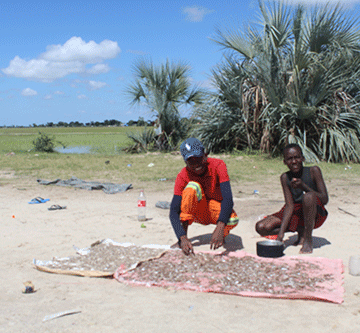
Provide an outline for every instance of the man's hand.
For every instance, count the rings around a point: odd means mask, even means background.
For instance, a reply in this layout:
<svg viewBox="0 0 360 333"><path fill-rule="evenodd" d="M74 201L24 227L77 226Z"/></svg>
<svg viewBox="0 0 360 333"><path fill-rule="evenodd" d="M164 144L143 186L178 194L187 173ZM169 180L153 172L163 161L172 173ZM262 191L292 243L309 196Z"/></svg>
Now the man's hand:
<svg viewBox="0 0 360 333"><path fill-rule="evenodd" d="M194 254L193 247L189 239L185 235L180 237L180 246L185 255Z"/></svg>
<svg viewBox="0 0 360 333"><path fill-rule="evenodd" d="M215 250L224 244L224 233L225 223L220 221L218 221L217 225L212 235L211 241L210 244L210 249L214 249Z"/></svg>

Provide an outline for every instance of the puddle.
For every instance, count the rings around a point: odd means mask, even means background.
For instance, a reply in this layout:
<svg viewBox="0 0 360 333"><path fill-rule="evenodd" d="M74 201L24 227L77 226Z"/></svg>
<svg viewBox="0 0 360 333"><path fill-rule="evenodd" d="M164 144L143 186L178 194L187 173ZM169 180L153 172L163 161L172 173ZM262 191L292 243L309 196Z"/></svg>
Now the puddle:
<svg viewBox="0 0 360 333"><path fill-rule="evenodd" d="M65 147L67 148L58 147L54 149L57 152L67 154L87 154L91 153L91 147L89 146L76 146L74 147Z"/></svg>

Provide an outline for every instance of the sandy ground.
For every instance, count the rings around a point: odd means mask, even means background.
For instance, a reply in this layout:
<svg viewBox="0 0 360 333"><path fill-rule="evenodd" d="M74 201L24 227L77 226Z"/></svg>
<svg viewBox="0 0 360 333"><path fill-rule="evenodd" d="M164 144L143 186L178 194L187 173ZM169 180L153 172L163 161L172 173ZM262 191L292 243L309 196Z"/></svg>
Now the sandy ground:
<svg viewBox="0 0 360 333"><path fill-rule="evenodd" d="M89 191L71 188L38 185L34 179L25 184L19 180L10 185L6 183L4 173L0 179L0 208L1 224L0 245L1 253L0 276L0 332L289 332L360 332L360 276L351 276L348 271L349 256L360 254L360 212L358 187L337 180L327 184L330 195L330 201L327 207L330 215L322 228L314 231L315 248L311 256L343 259L344 265L344 302L340 305L318 301L290 300L251 298L157 288L134 287L121 284L114 279L90 278L44 273L33 268L32 259L49 260L55 256L64 257L75 255L73 245L83 249L98 240L110 238L118 242L131 242L138 245L151 244L173 244L176 240L168 218L169 211L154 207L157 201L171 201L173 183L164 182L162 190L154 192L149 188L145 188L147 199L147 228L140 228L136 205L139 189L135 188L123 193L109 195L99 191ZM256 243L259 239L254 230L254 225L260 215L276 211L283 205L283 201L280 185L276 182L256 185L259 194L253 195L254 184L232 186L236 208L241 221L227 240L226 249L256 253ZM208 250L212 226L193 225L188 229L196 250ZM80 313L43 322L44 316L73 309L82 310ZM291 245L295 238L293 234L287 234L285 255L298 255L299 248ZM23 282L33 281L37 292L30 294L22 294ZM48 203L31 205L27 201L38 196L51 199ZM67 205L67 209L56 211L47 210L53 204Z"/></svg>

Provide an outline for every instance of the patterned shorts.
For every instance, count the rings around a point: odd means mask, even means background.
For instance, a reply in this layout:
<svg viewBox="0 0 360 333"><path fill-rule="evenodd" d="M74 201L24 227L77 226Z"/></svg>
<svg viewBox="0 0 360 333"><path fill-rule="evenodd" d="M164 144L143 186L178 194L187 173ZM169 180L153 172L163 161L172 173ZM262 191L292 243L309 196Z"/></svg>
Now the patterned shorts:
<svg viewBox="0 0 360 333"><path fill-rule="evenodd" d="M293 232L297 231L298 226L304 226L304 220L302 204L300 203L295 203L294 206L294 210L287 229L286 231L290 231ZM320 227L325 221L328 215L328 213L318 197L317 199L317 213L316 215L314 229L316 229ZM271 215L277 217L281 220L282 220L285 208L285 206L278 212Z"/></svg>

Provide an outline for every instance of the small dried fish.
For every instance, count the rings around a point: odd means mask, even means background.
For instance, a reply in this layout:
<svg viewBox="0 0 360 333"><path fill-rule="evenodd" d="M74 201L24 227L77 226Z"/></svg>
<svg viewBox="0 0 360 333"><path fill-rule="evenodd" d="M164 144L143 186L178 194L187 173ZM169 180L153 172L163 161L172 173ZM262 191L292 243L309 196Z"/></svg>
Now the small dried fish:
<svg viewBox="0 0 360 333"><path fill-rule="evenodd" d="M215 286L224 292L237 292L244 291L265 292L273 294L286 293L303 290L314 291L315 287L320 288L319 283L333 279L329 274L321 274L316 277L310 277L305 271L310 269L319 271L319 266L299 260L293 266L285 264L276 264L269 262L263 262L251 256L246 256L241 258L226 256L215 256L205 253L199 253L195 256L184 256L181 251L168 251L160 258L156 260L150 260L142 262L132 270L122 276L124 279L130 281L148 281L153 284L180 283L189 284L203 288L207 288Z"/></svg>
<svg viewBox="0 0 360 333"><path fill-rule="evenodd" d="M55 258L51 261L46 263L45 267L51 269L74 271L80 270L110 272L115 272L118 267L122 265L127 269L133 265L141 261L158 256L165 251L164 249L158 248L142 247L133 245L131 246L120 246L102 242L92 244L91 250L85 254L66 258Z"/></svg>

